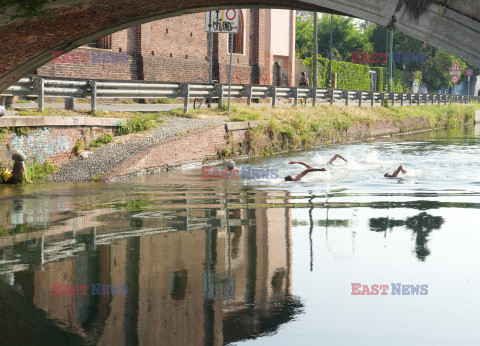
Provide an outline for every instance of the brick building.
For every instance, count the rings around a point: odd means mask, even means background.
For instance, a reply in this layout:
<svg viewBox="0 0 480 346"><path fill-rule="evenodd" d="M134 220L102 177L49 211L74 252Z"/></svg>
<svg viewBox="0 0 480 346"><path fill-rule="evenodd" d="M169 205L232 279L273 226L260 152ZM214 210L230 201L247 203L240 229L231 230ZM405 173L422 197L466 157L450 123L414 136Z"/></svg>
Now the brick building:
<svg viewBox="0 0 480 346"><path fill-rule="evenodd" d="M114 33L61 56L53 51L52 56L53 61L38 69L36 73L40 75L83 78L148 80L190 82L199 82L198 78L208 80L210 67L209 36L204 30L205 13L198 13L155 21ZM234 36L232 83L279 85L295 85L295 11L270 9L243 9L240 16L239 33ZM229 34L213 34L213 78L225 84L228 80L229 56Z"/></svg>

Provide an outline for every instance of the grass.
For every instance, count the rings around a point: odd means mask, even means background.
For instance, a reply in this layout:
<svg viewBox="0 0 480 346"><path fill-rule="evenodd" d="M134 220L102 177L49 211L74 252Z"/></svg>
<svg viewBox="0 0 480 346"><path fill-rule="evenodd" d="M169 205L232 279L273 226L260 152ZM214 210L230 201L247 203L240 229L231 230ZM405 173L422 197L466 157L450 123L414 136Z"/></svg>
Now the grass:
<svg viewBox="0 0 480 346"><path fill-rule="evenodd" d="M158 104L168 104L181 103L179 100L177 103L176 99L168 98L161 98L159 99L155 99L153 102L153 103Z"/></svg>
<svg viewBox="0 0 480 346"><path fill-rule="evenodd" d="M103 134L94 140L89 144L89 147L97 148L105 144L107 144L113 141L113 135L109 133L104 133L106 134Z"/></svg>
<svg viewBox="0 0 480 346"><path fill-rule="evenodd" d="M44 179L48 175L58 170L58 166L49 162L50 161L45 161L41 163L36 161L34 161L26 164L26 180L33 181L40 181Z"/></svg>
<svg viewBox="0 0 480 346"><path fill-rule="evenodd" d="M442 105L391 107L359 107L331 105L320 105L316 107L278 107L273 109L269 106L259 107L251 107L234 105L226 121L259 121L263 124L256 128L251 128L248 133L250 150L256 150L255 154L265 155L284 150L292 150L311 147L323 143L340 142L347 139L347 131L353 124L364 126L379 122L388 122L400 128L402 132L424 129L426 124L431 128L454 127L464 124L473 122L476 110L480 108L479 104L462 105L458 104ZM206 109L201 111L205 117L218 115L219 110ZM265 136L270 137L271 146L262 148L262 143L265 143ZM232 154L220 149L218 156L228 157Z"/></svg>
<svg viewBox="0 0 480 346"><path fill-rule="evenodd" d="M119 128L118 135L127 135L125 134L147 131L155 128L164 122L160 117L160 113L143 113L133 112L128 120L123 121L119 124Z"/></svg>

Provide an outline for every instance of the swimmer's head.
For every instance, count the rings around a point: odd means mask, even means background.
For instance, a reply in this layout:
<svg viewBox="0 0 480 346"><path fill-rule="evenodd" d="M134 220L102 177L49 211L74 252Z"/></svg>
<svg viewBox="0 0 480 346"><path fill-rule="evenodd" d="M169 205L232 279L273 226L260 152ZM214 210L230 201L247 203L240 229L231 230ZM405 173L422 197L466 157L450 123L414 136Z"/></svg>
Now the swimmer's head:
<svg viewBox="0 0 480 346"><path fill-rule="evenodd" d="M228 161L227 166L227 168L231 170L235 168L235 162L233 161Z"/></svg>
<svg viewBox="0 0 480 346"><path fill-rule="evenodd" d="M384 177L388 178L392 176L388 173L385 173Z"/></svg>
<svg viewBox="0 0 480 346"><path fill-rule="evenodd" d="M287 176L284 178L286 182L287 181L293 181L294 180L292 176L290 175L288 176Z"/></svg>

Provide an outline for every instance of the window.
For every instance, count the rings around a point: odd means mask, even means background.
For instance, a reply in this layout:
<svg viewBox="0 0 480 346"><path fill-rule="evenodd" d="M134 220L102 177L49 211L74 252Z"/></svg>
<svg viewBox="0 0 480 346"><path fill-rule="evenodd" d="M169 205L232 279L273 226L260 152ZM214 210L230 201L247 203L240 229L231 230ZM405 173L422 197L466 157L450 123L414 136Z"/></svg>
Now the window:
<svg viewBox="0 0 480 346"><path fill-rule="evenodd" d="M239 23L238 32L237 34L233 34L233 53L238 54L243 54L244 52L243 46L244 36L244 30L243 15L241 11L240 10L239 17ZM228 53L230 53L231 41L230 42L231 36L232 35L228 35Z"/></svg>
<svg viewBox="0 0 480 346"><path fill-rule="evenodd" d="M89 42L85 46L93 48L104 49L111 49L112 45L112 36L110 35L106 36L105 36L97 40Z"/></svg>

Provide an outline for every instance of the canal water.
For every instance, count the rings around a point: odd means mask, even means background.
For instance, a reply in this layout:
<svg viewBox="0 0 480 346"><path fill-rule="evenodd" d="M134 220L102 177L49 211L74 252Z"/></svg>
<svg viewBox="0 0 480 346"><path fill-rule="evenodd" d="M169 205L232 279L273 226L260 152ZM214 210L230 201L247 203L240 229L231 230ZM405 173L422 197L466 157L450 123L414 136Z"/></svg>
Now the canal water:
<svg viewBox="0 0 480 346"><path fill-rule="evenodd" d="M202 179L202 169L197 168L126 179L118 182L33 185L19 187L5 186L0 189L0 344L55 344L66 338L80 344L123 345L204 345L237 344L282 345L438 345L479 344L480 238L480 128L469 127L453 130L421 133L316 149L236 162L239 170L257 172L260 179ZM327 167L328 171L309 174L300 182L283 182L283 176L300 173L302 166L287 164L293 159L321 167L336 152L348 159L348 163L337 161ZM392 180L382 177L386 172L391 173L402 163L408 173Z"/></svg>

